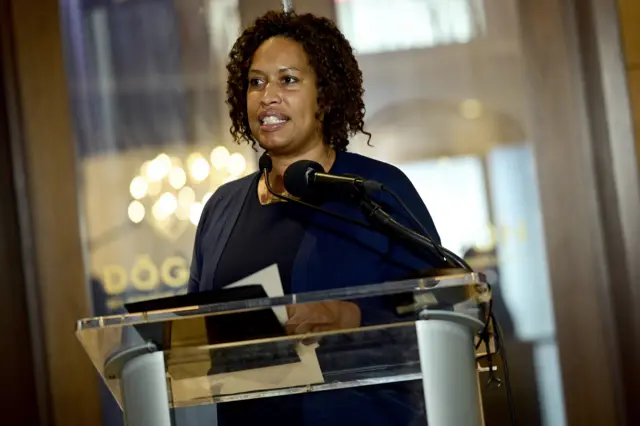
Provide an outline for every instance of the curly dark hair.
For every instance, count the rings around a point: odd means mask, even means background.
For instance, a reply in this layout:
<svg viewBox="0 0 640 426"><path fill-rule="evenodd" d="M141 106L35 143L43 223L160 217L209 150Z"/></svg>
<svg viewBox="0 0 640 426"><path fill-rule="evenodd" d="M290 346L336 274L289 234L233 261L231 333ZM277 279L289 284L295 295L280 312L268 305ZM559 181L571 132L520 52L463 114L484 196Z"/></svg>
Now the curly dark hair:
<svg viewBox="0 0 640 426"><path fill-rule="evenodd" d="M251 133L247 116L247 107L248 73L254 53L263 42L275 36L285 37L301 44L309 59L312 68L316 75L319 110L316 117L322 117L322 130L325 143L332 144L336 150L345 151L349 141L349 137L361 132L371 138L370 134L364 130L365 105L363 99L364 94L362 73L354 56L352 47L333 21L310 14L301 14L270 11L258 19L240 35L230 52L228 65L227 98L232 123L230 132L236 142L248 141L255 148L256 142Z"/></svg>

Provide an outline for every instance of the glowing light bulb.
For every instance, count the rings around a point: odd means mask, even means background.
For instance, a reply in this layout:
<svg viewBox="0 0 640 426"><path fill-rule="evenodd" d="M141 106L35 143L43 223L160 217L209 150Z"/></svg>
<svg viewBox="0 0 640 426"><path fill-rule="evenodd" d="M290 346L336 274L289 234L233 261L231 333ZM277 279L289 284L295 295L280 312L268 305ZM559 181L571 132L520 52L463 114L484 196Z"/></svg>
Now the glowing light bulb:
<svg viewBox="0 0 640 426"><path fill-rule="evenodd" d="M136 200L137 201L133 201L129 204L128 211L128 215L130 220L134 223L140 223L144 218L146 213L145 208L142 203Z"/></svg>
<svg viewBox="0 0 640 426"><path fill-rule="evenodd" d="M219 170L227 167L227 163L230 157L230 153L226 148L222 146L218 146L212 150L210 157L210 161L214 168Z"/></svg>
<svg viewBox="0 0 640 426"><path fill-rule="evenodd" d="M174 213L178 205L176 197L170 193L164 193L155 203L152 208L152 213L157 220L163 220L167 218Z"/></svg>
<svg viewBox="0 0 640 426"><path fill-rule="evenodd" d="M185 185L187 180L187 176L185 172L182 168L176 167L171 170L169 177L169 182L172 187L176 189L180 189Z"/></svg>
<svg viewBox="0 0 640 426"><path fill-rule="evenodd" d="M245 171L246 167L246 161L243 155L239 153L233 153L229 158L227 166L227 170L230 175L238 177Z"/></svg>
<svg viewBox="0 0 640 426"><path fill-rule="evenodd" d="M136 199L140 199L144 197L147 193L149 184L147 182L144 178L140 176L136 176L131 182L129 187L131 196Z"/></svg>
<svg viewBox="0 0 640 426"><path fill-rule="evenodd" d="M148 180L153 182L158 181L165 177L169 172L171 168L171 159L167 154L161 153L155 159L150 162L146 168L146 177Z"/></svg>
<svg viewBox="0 0 640 426"><path fill-rule="evenodd" d="M189 170L192 177L195 181L200 182L207 178L210 172L210 168L209 164L200 153L195 153L189 156L188 163Z"/></svg>

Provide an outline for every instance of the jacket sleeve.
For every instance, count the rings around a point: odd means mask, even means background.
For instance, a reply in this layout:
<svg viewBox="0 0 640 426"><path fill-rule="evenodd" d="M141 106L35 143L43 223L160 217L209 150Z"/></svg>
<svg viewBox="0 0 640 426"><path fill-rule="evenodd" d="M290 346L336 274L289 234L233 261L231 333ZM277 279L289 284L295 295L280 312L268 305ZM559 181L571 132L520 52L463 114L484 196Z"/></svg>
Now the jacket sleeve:
<svg viewBox="0 0 640 426"><path fill-rule="evenodd" d="M202 270L202 239L209 222L209 218L211 217L211 212L215 206L215 201L217 198L214 194L207 202L204 208L197 226L194 243L190 268L190 272L187 290L188 293L195 293L200 291L200 282Z"/></svg>

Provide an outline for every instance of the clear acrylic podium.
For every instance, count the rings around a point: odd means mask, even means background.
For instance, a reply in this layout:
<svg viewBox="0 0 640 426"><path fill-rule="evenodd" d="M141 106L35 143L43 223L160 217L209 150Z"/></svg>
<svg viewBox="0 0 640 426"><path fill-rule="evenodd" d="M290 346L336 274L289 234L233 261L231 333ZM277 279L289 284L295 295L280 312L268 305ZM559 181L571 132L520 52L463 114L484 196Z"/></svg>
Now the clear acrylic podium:
<svg viewBox="0 0 640 426"><path fill-rule="evenodd" d="M292 394L323 392L401 382L422 381L428 426L482 426L483 418L474 340L486 323L491 295L483 274L461 274L274 297L80 320L77 325L77 337L122 409L128 426L171 426L170 409L259 398L276 398ZM322 302L334 300L349 301L360 305L363 320L360 328L296 335L281 334L248 340L218 339L212 329L225 324L250 330L255 324L241 322L248 314L265 313L286 321L286 305Z"/></svg>

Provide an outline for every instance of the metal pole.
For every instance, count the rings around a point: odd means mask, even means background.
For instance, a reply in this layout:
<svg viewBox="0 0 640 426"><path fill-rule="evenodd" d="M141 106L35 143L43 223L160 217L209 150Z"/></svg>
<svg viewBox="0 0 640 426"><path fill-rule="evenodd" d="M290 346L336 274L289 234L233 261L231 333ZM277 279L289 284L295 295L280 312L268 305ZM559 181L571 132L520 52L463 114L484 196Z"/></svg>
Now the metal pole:
<svg viewBox="0 0 640 426"><path fill-rule="evenodd" d="M282 0L283 11L286 13L294 12L293 4L292 0Z"/></svg>

